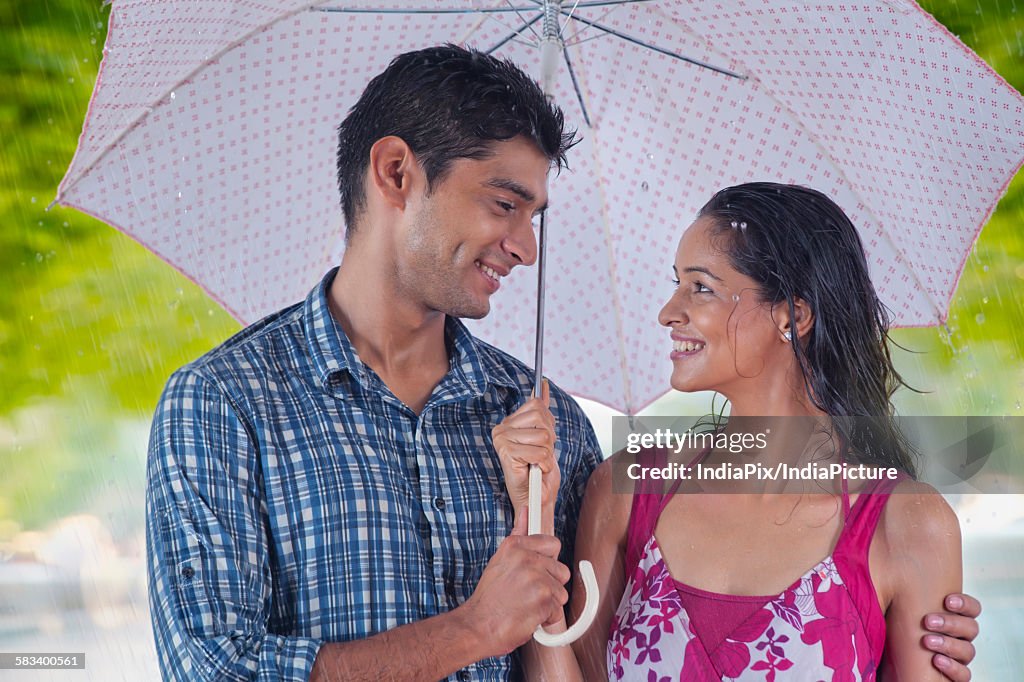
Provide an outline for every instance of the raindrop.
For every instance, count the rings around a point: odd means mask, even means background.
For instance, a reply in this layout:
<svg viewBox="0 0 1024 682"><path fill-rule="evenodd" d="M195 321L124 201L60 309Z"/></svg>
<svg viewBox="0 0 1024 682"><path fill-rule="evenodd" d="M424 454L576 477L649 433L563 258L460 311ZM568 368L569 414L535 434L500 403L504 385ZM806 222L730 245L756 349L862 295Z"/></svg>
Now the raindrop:
<svg viewBox="0 0 1024 682"><path fill-rule="evenodd" d="M183 295L184 291L182 290L184 289L179 287L179 288L176 289L176 294L179 296Z"/></svg>
<svg viewBox="0 0 1024 682"><path fill-rule="evenodd" d="M177 97L176 96L175 92L172 91L170 94L170 99L173 100Z"/></svg>
<svg viewBox="0 0 1024 682"><path fill-rule="evenodd" d="M37 263L41 263L44 259L44 257L42 253L36 253L36 254L35 258Z"/></svg>
<svg viewBox="0 0 1024 682"><path fill-rule="evenodd" d="M181 199L182 197L182 193L179 191L177 194L177 199Z"/></svg>
<svg viewBox="0 0 1024 682"><path fill-rule="evenodd" d="M97 43L95 36L94 38L91 38L90 43L94 45Z"/></svg>
<svg viewBox="0 0 1024 682"><path fill-rule="evenodd" d="M74 78L69 76L68 81L69 84L73 84L74 82Z"/></svg>
<svg viewBox="0 0 1024 682"><path fill-rule="evenodd" d="M37 198L33 196L30 200L34 205L37 201Z"/></svg>
<svg viewBox="0 0 1024 682"><path fill-rule="evenodd" d="M97 22L96 24L96 28L101 29L103 28L103 23L101 22Z"/></svg>
<svg viewBox="0 0 1024 682"><path fill-rule="evenodd" d="M978 313L975 317L975 322L979 324L983 324L985 321L985 315L982 313Z"/></svg>
<svg viewBox="0 0 1024 682"><path fill-rule="evenodd" d="M641 185L641 189L644 191L648 191L649 187L648 183L644 180Z"/></svg>
<svg viewBox="0 0 1024 682"><path fill-rule="evenodd" d="M1015 409L1020 410L1021 408L1021 402L1019 401L1018 400L1015 404Z"/></svg>
<svg viewBox="0 0 1024 682"><path fill-rule="evenodd" d="M212 317L214 314L214 310L212 309L208 309L207 314Z"/></svg>
<svg viewBox="0 0 1024 682"><path fill-rule="evenodd" d="M982 268L984 272L988 272L989 271L989 267L990 266L986 265Z"/></svg>
<svg viewBox="0 0 1024 682"><path fill-rule="evenodd" d="M647 156L648 160L654 160L654 156L653 153L648 153Z"/></svg>
<svg viewBox="0 0 1024 682"><path fill-rule="evenodd" d="M989 298L987 296L982 298L982 302L983 304L987 304L989 302Z"/></svg>

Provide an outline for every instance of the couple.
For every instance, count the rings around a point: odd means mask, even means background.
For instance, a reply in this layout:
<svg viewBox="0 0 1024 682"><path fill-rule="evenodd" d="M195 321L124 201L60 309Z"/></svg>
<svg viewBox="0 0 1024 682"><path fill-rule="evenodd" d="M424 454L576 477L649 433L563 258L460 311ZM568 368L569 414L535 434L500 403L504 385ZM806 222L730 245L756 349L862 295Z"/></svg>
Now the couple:
<svg viewBox="0 0 1024 682"><path fill-rule="evenodd" d="M258 322L171 377L154 416L148 467L147 528L150 601L160 668L165 679L505 680L516 675L638 679L721 679L742 653L717 661L715 650L780 651L772 665L781 674L795 647L769 625L750 640L721 630L741 616L711 593L776 594L855 530L863 536L882 506L856 488L812 497L781 517L776 497L614 493L593 432L576 403L553 385L545 400L528 400L533 377L528 367L472 337L458 319L483 317L503 275L537 258L532 219L546 207L548 170L564 166L574 135L564 131L562 115L518 67L450 45L402 55L372 81L339 129L338 179L349 242L342 262L300 303ZM685 390L719 388L733 400L732 414L885 415L896 377L885 353L884 330L853 230L825 197L799 188L749 186L720 193L685 233L674 263L680 284L660 315L674 335L672 386ZM913 491L886 504L870 557L861 537L860 573L820 575L816 587L875 581L875 590L854 603L863 625L849 630L838 656L807 644L839 679L871 678L867 665L885 641L887 662L906 680L940 675L966 681L979 606L968 596L942 597L959 582L959 547L937 560L916 550L950 521L947 508L902 480ZM544 650L530 638L538 624L561 628L574 542L576 558L592 558L604 588L598 621L573 649ZM697 612L713 615L681 631L665 620L659 647L646 634L642 661L635 633L654 626L649 610L677 600L659 592L660 606L646 597L678 580L693 587ZM534 460L545 469L544 535L523 535L526 468ZM779 211L790 211L796 224L825 226L801 252L816 258L792 262L787 233ZM901 535L921 514L914 499L940 515L918 538ZM844 249L817 263L818 248ZM767 674L750 658L751 680ZM864 444L850 440L851 460ZM820 590L832 604L843 596ZM704 657L689 656L703 641ZM753 558L768 568L755 575ZM706 641L725 636L717 650Z"/></svg>

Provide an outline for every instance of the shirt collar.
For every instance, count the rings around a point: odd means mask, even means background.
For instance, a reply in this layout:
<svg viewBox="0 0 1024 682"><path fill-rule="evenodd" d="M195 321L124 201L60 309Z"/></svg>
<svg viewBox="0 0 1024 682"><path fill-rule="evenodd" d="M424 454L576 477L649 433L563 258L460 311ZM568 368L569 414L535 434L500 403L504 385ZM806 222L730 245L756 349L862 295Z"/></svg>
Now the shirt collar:
<svg viewBox="0 0 1024 682"><path fill-rule="evenodd" d="M360 360L351 342L340 325L331 315L327 296L338 269L337 266L325 274L321 281L308 295L304 303L304 323L311 356L322 385L327 390L349 375L365 389L371 385L370 370ZM493 360L493 352L488 345L474 337L460 320L449 316L445 324L446 343L449 350L449 370L439 386L449 399L460 399L483 394L489 386L502 386L521 393L521 388L503 365Z"/></svg>

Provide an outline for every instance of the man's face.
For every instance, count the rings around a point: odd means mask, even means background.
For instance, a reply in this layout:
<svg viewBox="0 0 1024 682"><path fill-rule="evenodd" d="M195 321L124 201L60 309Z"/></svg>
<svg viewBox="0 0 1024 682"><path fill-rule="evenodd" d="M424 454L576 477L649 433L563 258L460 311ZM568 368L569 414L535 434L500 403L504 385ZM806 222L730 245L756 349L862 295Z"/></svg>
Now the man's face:
<svg viewBox="0 0 1024 682"><path fill-rule="evenodd" d="M408 300L417 301L428 309L456 317L480 319L490 311L490 296L499 289L501 279L517 265L532 265L538 255L533 221L547 202L547 178L550 162L531 141L519 137L492 144L493 154L484 160L458 159L452 162L448 173L428 196L424 193L410 201L410 219L399 243L396 261L400 291Z"/></svg>

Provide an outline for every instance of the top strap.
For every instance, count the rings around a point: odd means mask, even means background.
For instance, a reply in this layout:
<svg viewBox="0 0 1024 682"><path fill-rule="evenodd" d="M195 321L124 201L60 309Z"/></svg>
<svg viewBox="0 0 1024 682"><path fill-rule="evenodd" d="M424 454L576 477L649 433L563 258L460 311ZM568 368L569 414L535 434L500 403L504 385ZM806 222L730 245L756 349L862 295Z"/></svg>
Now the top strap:
<svg viewBox="0 0 1024 682"><path fill-rule="evenodd" d="M895 479L885 477L873 482L860 492L857 499L848 514L834 553L839 554L845 553L866 559L872 540L883 510L894 488L908 476L900 471ZM846 480L844 476L843 483L844 504L848 507L848 496Z"/></svg>
<svg viewBox="0 0 1024 682"><path fill-rule="evenodd" d="M646 546L653 535L662 512L679 488L683 479L676 479L669 488L665 489L663 480L644 478L637 482L633 497L627 535L627 543L625 559L626 576L629 578L639 563ZM643 469L664 468L669 463L669 452L665 449L647 449L637 454L637 461ZM708 450L703 450L687 465L690 467L707 455Z"/></svg>

